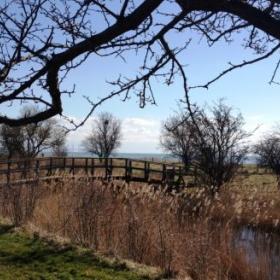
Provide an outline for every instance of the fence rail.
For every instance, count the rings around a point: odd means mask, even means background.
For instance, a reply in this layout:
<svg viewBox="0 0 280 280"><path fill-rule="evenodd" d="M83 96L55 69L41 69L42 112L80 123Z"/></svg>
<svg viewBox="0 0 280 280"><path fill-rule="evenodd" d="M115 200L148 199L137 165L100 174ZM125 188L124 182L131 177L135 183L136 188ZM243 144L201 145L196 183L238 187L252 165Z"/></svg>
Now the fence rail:
<svg viewBox="0 0 280 280"><path fill-rule="evenodd" d="M165 163L123 158L102 158L78 157L43 157L45 158L23 159L4 160L0 161L0 182L3 184L12 184L24 180L29 180L49 178L53 176L71 175L72 176L89 176L93 178L114 179L122 179L128 181L135 181L157 183L180 184L183 180L184 171L180 165Z"/></svg>

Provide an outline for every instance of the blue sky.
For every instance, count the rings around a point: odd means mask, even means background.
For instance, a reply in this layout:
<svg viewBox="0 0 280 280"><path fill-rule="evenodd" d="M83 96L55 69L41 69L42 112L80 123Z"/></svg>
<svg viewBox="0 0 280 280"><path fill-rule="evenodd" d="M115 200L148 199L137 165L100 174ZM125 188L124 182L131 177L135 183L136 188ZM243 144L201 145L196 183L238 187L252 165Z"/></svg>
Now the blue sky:
<svg viewBox="0 0 280 280"><path fill-rule="evenodd" d="M235 71L220 79L207 90L203 89L198 89L191 92L191 101L197 103L202 106L206 103L210 104L224 97L225 102L240 111L243 115L247 124L246 128L251 130L260 125L252 140L255 140L277 122L280 118L279 110L280 98L280 86L268 84L279 57L279 53L264 61ZM81 142L90 130L93 119L99 111L109 111L123 121L123 143L120 152L144 152L148 153L161 152L159 145L159 139L161 123L177 110L179 101L184 95L180 79L176 79L174 84L168 87L161 82L153 83L154 92L157 105L148 105L143 109L139 109L138 98L132 94L130 99L123 103L120 96L109 100L96 110L91 119L79 130L69 134L68 145L71 151L82 151ZM76 93L70 98L64 96L63 101L64 113L77 121L82 120L90 108L89 103L82 98L83 94L95 101L107 95L113 89L105 82L115 80L120 74L134 77L140 63L142 55L132 52L125 55L126 63L115 57L98 57L93 54L86 62L70 73L65 83L66 88L71 88L74 82L76 86ZM243 33L236 36L230 45L221 41L211 48L195 34L189 32L182 34L172 34L167 38L170 45L181 45L192 37L192 42L180 56L180 60L185 67L189 85L201 84L213 78L228 66L228 62L239 63L243 60L252 57L252 51L243 49L244 43L242 37ZM2 108L2 112L16 112L16 108Z"/></svg>
<svg viewBox="0 0 280 280"><path fill-rule="evenodd" d="M260 125L253 139L256 139L280 119L279 109L280 99L280 86L268 84L278 58L276 55L260 63L236 70L219 80L208 89L197 89L191 92L191 100L201 105L214 102L221 98L225 98L225 102L241 112L247 124L246 128L251 130ZM154 83L154 88L157 105L148 105L143 109L139 109L137 97L132 95L130 100L124 102L118 97L113 98L102 105L96 112L107 111L112 113L123 121L123 144L120 151L125 152L161 152L159 145L159 138L161 122L176 111L180 99L185 97L179 79L170 88L160 83ZM87 94L94 100L106 95L111 90L105 80L111 80L121 73L133 76L137 68L136 66L139 62L139 57L132 55L128 55L126 64L115 58L100 58L92 57L76 71L72 73L69 79L69 86L74 80L77 90L76 95L69 99L65 99L65 112L79 121L89 108L87 102L80 97ZM182 63L187 65L186 69L189 85L201 84L212 78L225 69L228 62L237 63L252 56L252 52L242 49L239 37L231 45L221 42L209 49L204 42L198 43L197 37L185 53L180 56ZM69 148L80 151L80 141L86 134L90 128L91 119L85 126L69 136Z"/></svg>

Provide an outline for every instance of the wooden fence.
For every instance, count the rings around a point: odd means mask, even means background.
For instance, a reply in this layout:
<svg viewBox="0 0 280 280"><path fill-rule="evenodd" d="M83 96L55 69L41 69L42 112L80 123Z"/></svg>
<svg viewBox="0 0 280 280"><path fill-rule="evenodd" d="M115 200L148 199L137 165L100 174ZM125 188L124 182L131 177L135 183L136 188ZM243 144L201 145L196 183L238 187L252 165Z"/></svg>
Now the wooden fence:
<svg viewBox="0 0 280 280"><path fill-rule="evenodd" d="M180 165L131 159L123 158L102 158L104 159L85 157L81 158L75 157L42 157L44 158L26 159L17 159L0 161L0 180L1 184L12 184L30 180L40 179L55 178L69 175L73 177L84 176L88 176L94 179L120 179L128 181L134 181L156 183L181 184L183 180L183 169Z"/></svg>

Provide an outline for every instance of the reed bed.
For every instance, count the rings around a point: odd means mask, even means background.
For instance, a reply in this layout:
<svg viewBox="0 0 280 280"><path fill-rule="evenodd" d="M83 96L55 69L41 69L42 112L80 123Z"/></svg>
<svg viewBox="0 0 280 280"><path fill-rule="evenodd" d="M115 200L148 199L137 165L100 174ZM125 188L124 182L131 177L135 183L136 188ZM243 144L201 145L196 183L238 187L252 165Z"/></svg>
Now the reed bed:
<svg viewBox="0 0 280 280"><path fill-rule="evenodd" d="M270 196L258 196L257 191L249 196L242 191L233 191L226 187L216 197L211 197L206 190L197 188L191 191L177 193L161 186L136 183L129 184L119 181L108 182L99 180L92 180L82 177L75 180L66 178L45 182L39 182L27 185L5 187L1 188L1 215L12 220L17 225L22 225L40 234L47 234L53 237L64 238L74 243L91 248L105 255L129 259L137 262L159 267L164 270L167 278L183 279L187 276L193 279L247 279L280 279L280 271L274 271L272 277L270 256L264 252L254 257L254 263L250 262L245 247L234 245L233 238L239 225L269 225L271 231L277 231L279 227L280 200L275 195L273 200L268 201Z"/></svg>

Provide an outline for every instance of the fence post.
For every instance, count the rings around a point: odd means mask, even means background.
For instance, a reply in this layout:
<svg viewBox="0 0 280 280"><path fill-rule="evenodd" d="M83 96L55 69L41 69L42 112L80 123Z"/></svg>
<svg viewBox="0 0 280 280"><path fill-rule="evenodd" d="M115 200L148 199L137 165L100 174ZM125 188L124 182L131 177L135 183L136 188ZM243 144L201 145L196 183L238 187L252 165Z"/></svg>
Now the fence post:
<svg viewBox="0 0 280 280"><path fill-rule="evenodd" d="M24 173L23 171L24 180L28 179L27 178L27 161L25 158L24 163Z"/></svg>
<svg viewBox="0 0 280 280"><path fill-rule="evenodd" d="M75 160L76 159L72 158L72 169L71 167L72 171L72 174L74 177L75 173Z"/></svg>
<svg viewBox="0 0 280 280"><path fill-rule="evenodd" d="M88 174L88 158L86 158L85 161L85 170L87 176Z"/></svg>
<svg viewBox="0 0 280 280"><path fill-rule="evenodd" d="M145 161L144 177L145 181L148 181L149 180L150 168L150 163L149 163Z"/></svg>
<svg viewBox="0 0 280 280"><path fill-rule="evenodd" d="M105 158L104 165L105 163L105 178L108 179L108 173L109 175L108 168L108 158Z"/></svg>
<svg viewBox="0 0 280 280"><path fill-rule="evenodd" d="M132 173L132 165L131 160L126 159L125 162L125 169L126 173L125 175L125 179L127 182L130 181Z"/></svg>
<svg viewBox="0 0 280 280"><path fill-rule="evenodd" d="M132 176L132 162L133 161L129 160L129 178L133 177Z"/></svg>
<svg viewBox="0 0 280 280"><path fill-rule="evenodd" d="M196 187L198 183L198 174L197 165L195 165L194 168L193 174L194 178L194 183Z"/></svg>
<svg viewBox="0 0 280 280"><path fill-rule="evenodd" d="M179 166L179 171L178 180L177 181L178 185L183 181L184 183L183 177L182 168L183 167Z"/></svg>
<svg viewBox="0 0 280 280"><path fill-rule="evenodd" d="M10 183L10 169L11 163L12 162L8 161L8 165L7 176L7 185L11 184Z"/></svg>
<svg viewBox="0 0 280 280"><path fill-rule="evenodd" d="M109 160L109 166L108 167L109 171L108 169L109 175L110 176L112 176L113 172L113 160L111 157Z"/></svg>
<svg viewBox="0 0 280 280"><path fill-rule="evenodd" d="M162 167L163 167L162 172L162 182L165 182L166 180L166 164L163 164Z"/></svg>
<svg viewBox="0 0 280 280"><path fill-rule="evenodd" d="M91 175L94 176L94 158L92 158L91 161Z"/></svg>
<svg viewBox="0 0 280 280"><path fill-rule="evenodd" d="M125 159L125 179L127 182L128 178L128 159Z"/></svg>
<svg viewBox="0 0 280 280"><path fill-rule="evenodd" d="M39 178L39 172L40 166L40 162L37 158L36 162L35 173L37 178Z"/></svg>
<svg viewBox="0 0 280 280"><path fill-rule="evenodd" d="M49 174L47 175L51 175L52 173L53 164L53 160L54 159L50 158L49 170Z"/></svg>

